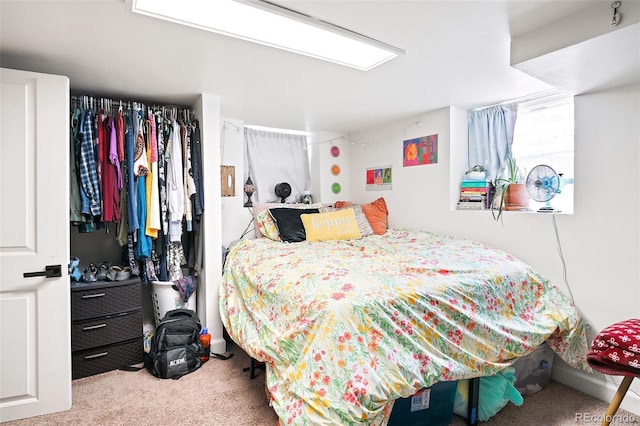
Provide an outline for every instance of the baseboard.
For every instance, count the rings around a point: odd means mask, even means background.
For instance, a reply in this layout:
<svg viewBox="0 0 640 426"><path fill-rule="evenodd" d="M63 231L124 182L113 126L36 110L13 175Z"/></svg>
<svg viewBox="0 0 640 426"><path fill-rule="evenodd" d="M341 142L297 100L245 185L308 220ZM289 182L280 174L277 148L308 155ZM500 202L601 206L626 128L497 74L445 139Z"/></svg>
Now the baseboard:
<svg viewBox="0 0 640 426"><path fill-rule="evenodd" d="M210 349L212 353L223 354L227 352L227 346L226 341L222 338L218 338L220 339L212 339L210 343Z"/></svg>
<svg viewBox="0 0 640 426"><path fill-rule="evenodd" d="M599 373L588 374L571 367L563 361L556 357L553 365L551 378L556 381L574 389L578 390L607 403L612 400L622 376L606 376ZM638 394L640 387L640 378L632 381L632 385L623 400L620 408L636 415L640 416L640 398ZM610 377L615 383L606 378Z"/></svg>

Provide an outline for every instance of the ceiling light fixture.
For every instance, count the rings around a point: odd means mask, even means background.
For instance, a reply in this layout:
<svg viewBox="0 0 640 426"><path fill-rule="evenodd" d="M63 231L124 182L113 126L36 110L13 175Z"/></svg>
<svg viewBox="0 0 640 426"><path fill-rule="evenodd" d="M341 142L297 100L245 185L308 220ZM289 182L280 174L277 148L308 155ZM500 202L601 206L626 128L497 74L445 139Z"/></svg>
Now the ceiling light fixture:
<svg viewBox="0 0 640 426"><path fill-rule="evenodd" d="M190 26L324 60L365 71L370 70L400 55L406 54L404 50L341 27L264 0L183 0L179 2L174 0L133 0L133 12Z"/></svg>

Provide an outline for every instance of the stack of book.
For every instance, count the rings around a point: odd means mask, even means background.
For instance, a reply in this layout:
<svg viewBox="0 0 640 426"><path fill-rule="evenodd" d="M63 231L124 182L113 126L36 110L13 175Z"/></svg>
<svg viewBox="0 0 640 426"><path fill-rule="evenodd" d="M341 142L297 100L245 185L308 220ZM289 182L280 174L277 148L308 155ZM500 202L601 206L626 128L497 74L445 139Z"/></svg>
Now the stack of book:
<svg viewBox="0 0 640 426"><path fill-rule="evenodd" d="M463 179L461 183L459 201L457 204L457 210L489 210L493 192L492 190L493 186L490 181L482 180L477 180Z"/></svg>

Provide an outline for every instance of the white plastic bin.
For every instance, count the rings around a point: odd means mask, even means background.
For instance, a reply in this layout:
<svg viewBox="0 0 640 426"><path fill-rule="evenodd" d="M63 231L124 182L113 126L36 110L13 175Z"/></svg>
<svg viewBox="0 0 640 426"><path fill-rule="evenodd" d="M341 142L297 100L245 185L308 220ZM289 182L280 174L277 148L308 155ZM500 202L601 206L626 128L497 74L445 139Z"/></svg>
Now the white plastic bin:
<svg viewBox="0 0 640 426"><path fill-rule="evenodd" d="M196 291L189 298L187 303L183 302L179 292L172 288L172 282L168 281L152 281L152 300L156 324L157 325L165 314L170 310L182 308L190 309L196 312Z"/></svg>
<svg viewBox="0 0 640 426"><path fill-rule="evenodd" d="M554 357L554 352L546 343L542 343L535 351L517 360L513 365L515 372L516 380L513 386L523 395L529 395L545 388L549 384Z"/></svg>

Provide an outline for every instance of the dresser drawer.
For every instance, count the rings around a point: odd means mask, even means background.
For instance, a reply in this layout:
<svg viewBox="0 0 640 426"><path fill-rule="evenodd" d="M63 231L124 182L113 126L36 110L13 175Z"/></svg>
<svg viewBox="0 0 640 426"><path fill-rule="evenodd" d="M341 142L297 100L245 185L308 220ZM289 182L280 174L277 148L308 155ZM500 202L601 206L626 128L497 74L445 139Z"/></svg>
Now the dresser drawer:
<svg viewBox="0 0 640 426"><path fill-rule="evenodd" d="M114 344L95 348L87 350L73 352L72 357L72 378L76 379L101 373L117 369L129 365L138 364L142 362L144 353L142 337Z"/></svg>
<svg viewBox="0 0 640 426"><path fill-rule="evenodd" d="M79 284L72 286L71 299L72 321L94 318L101 316L109 315L137 309L141 307L141 290L139 278L120 282L101 282L85 284Z"/></svg>
<svg viewBox="0 0 640 426"><path fill-rule="evenodd" d="M76 351L109 344L142 336L143 332L142 327L142 311L138 310L125 313L108 316L92 320L77 322L72 323L72 351Z"/></svg>

